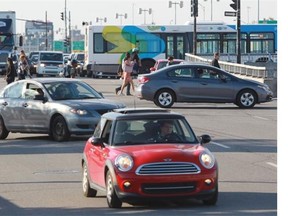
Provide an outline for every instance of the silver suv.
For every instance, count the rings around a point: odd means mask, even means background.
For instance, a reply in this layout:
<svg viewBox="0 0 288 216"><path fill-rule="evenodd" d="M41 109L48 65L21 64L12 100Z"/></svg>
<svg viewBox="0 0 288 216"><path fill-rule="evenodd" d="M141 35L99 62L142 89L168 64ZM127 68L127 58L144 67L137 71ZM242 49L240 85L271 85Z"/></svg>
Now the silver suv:
<svg viewBox="0 0 288 216"><path fill-rule="evenodd" d="M45 76L43 75L53 76L57 76L64 71L64 63L63 52L51 51L40 51L38 61L37 68L36 72L38 77Z"/></svg>

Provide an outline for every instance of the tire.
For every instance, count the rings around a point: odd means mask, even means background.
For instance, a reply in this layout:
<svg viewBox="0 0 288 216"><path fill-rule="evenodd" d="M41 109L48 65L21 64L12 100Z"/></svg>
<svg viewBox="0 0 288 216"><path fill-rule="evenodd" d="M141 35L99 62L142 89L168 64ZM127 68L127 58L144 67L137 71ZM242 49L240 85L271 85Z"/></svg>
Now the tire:
<svg viewBox="0 0 288 216"><path fill-rule="evenodd" d="M55 141L62 142L60 141L65 141L69 140L70 136L70 133L67 126L65 119L61 116L58 116L54 118L50 129L51 131L50 133L52 137Z"/></svg>
<svg viewBox="0 0 288 216"><path fill-rule="evenodd" d="M110 208L121 208L122 204L122 201L118 198L114 188L113 179L111 174L109 170L106 175L106 193L107 203Z"/></svg>
<svg viewBox="0 0 288 216"><path fill-rule="evenodd" d="M255 106L257 99L257 97L254 91L247 89L246 90L242 90L238 95L236 101L237 106L239 106L241 108L251 108Z"/></svg>
<svg viewBox="0 0 288 216"><path fill-rule="evenodd" d="M218 184L216 184L215 190L216 188L215 192L211 198L203 200L203 204L206 205L215 205L217 203L218 197Z"/></svg>
<svg viewBox="0 0 288 216"><path fill-rule="evenodd" d="M6 139L9 133L10 132L6 129L4 121L1 115L0 117L0 138L1 140Z"/></svg>
<svg viewBox="0 0 288 216"><path fill-rule="evenodd" d="M89 179L88 172L87 164L84 162L82 169L82 185L83 193L85 197L95 197L97 193L97 190L95 190L90 187L90 183Z"/></svg>
<svg viewBox="0 0 288 216"><path fill-rule="evenodd" d="M175 94L171 90L165 89L160 89L156 94L154 100L155 105L156 105L162 108L171 108L175 101Z"/></svg>

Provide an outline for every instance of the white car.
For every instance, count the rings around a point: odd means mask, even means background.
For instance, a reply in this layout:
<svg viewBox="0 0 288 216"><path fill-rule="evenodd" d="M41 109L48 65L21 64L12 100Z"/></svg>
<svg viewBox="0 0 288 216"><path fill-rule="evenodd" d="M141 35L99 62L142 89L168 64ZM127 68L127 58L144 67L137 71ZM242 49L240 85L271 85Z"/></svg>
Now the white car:
<svg viewBox="0 0 288 216"><path fill-rule="evenodd" d="M40 51L39 54L38 62L36 72L38 77L47 76L45 75L52 76L57 76L61 73L63 73L64 67L64 63L63 52L51 51Z"/></svg>

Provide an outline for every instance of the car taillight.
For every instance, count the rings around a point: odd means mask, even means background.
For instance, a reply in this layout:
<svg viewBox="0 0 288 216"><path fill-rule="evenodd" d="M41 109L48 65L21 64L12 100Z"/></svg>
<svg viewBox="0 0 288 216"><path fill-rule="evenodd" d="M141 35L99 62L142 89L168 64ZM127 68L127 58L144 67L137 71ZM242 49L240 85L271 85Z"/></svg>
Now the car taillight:
<svg viewBox="0 0 288 216"><path fill-rule="evenodd" d="M150 79L148 77L144 76L143 76L138 79L138 83L143 84L149 82Z"/></svg>

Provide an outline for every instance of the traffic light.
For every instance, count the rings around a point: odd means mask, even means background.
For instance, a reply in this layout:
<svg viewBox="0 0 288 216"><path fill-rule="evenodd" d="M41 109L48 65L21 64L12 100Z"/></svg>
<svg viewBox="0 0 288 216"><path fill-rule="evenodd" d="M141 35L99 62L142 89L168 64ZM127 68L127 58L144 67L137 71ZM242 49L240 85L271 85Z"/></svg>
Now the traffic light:
<svg viewBox="0 0 288 216"><path fill-rule="evenodd" d="M198 15L198 0L191 0L191 16L193 16L197 17Z"/></svg>
<svg viewBox="0 0 288 216"><path fill-rule="evenodd" d="M64 12L61 12L61 20L64 20Z"/></svg>
<svg viewBox="0 0 288 216"><path fill-rule="evenodd" d="M237 6L237 1L239 0L233 0L231 1L234 3L230 4L231 8L233 8L236 12L238 7Z"/></svg>
<svg viewBox="0 0 288 216"><path fill-rule="evenodd" d="M70 38L68 36L64 41L64 45L67 46L71 45L70 44Z"/></svg>

